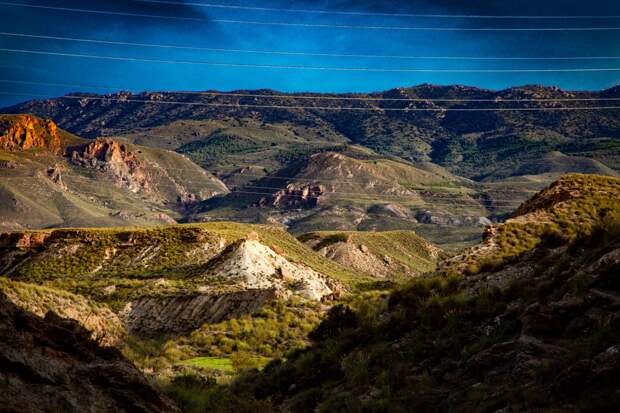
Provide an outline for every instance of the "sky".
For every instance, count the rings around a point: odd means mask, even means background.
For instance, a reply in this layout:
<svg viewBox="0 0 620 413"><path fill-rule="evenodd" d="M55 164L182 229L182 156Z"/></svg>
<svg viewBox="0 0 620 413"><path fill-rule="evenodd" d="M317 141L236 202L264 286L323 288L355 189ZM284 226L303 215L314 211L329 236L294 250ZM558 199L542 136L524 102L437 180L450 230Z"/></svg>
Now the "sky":
<svg viewBox="0 0 620 413"><path fill-rule="evenodd" d="M480 0L346 1L326 0L304 1L263 0L66 0L0 0L0 84L0 107L30 99L57 96L72 92L159 91L273 89L287 92L304 91L327 92L371 92L426 83L446 85L461 84L493 89L529 84L540 84L576 90L600 90L620 84L620 70L594 71L590 69L620 69L620 0L542 0L500 1ZM581 30L556 30L576 27Z"/></svg>

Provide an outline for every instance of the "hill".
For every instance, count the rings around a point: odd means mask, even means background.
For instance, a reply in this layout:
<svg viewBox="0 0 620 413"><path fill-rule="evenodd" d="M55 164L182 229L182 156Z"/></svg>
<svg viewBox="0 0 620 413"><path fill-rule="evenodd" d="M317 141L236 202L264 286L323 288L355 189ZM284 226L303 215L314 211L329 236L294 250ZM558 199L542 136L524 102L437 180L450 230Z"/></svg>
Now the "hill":
<svg viewBox="0 0 620 413"><path fill-rule="evenodd" d="M463 252L442 264L445 272L463 271L474 273L486 269L500 268L506 263L517 258L526 251L542 243L567 242L590 232L604 214L617 214L620 210L617 201L620 197L620 179L611 177L591 175L568 175L559 179L524 203L501 225L486 227L484 242Z"/></svg>
<svg viewBox="0 0 620 413"><path fill-rule="evenodd" d="M319 253L331 259L348 268L376 277L384 277L388 279L397 279L408 278L434 270L436 262L441 255L441 250L426 240L418 236L412 231L356 232L321 231L304 234L297 238Z"/></svg>
<svg viewBox="0 0 620 413"><path fill-rule="evenodd" d="M620 336L618 303L620 299L617 278L620 268L620 210L608 208L618 200L615 190L620 180L600 177L568 176L534 197L520 209L514 219L528 229L555 222L549 217L580 218L571 228L580 230L565 237L553 237L531 245L501 267L485 268L474 274L439 274L418 279L387 296L380 295L349 307L337 305L310 335L313 343L309 348L290 353L285 360L272 362L262 370L249 373L228 387L221 386L211 390L204 403L214 411L225 411L219 400L228 396L249 410L268 404L271 410L297 412L418 411L616 411L620 406L617 390L620 367L618 344Z"/></svg>
<svg viewBox="0 0 620 413"><path fill-rule="evenodd" d="M27 115L0 115L0 228L13 229L64 226L112 226L129 222L136 225L149 225L174 222L173 217L179 217L185 205L227 191L225 185L181 155L168 151L129 145L111 139L83 140L56 127L54 122Z"/></svg>
<svg viewBox="0 0 620 413"><path fill-rule="evenodd" d="M433 241L442 244L449 242L446 234L425 230L428 224L455 227L455 233L462 232L479 234L485 224L490 224L490 219L512 210L514 203L508 204L502 199L494 204L494 190L501 198L505 193L453 175L433 163L412 164L404 161L381 157L371 151L349 148L346 153L329 151L317 153L293 162L287 167L270 174L260 176L253 181L242 182L224 197L216 197L194 206L189 213L190 220L234 219L251 222L276 222L284 225L295 234L319 230L370 230L415 229ZM526 197L526 193L517 196L513 202Z"/></svg>

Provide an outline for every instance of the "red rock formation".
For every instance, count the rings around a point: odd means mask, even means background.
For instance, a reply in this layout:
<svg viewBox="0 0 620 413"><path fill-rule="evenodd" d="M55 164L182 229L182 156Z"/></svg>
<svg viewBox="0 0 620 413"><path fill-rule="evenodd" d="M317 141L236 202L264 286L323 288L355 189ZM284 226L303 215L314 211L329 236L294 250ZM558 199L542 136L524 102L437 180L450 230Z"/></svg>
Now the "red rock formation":
<svg viewBox="0 0 620 413"><path fill-rule="evenodd" d="M44 148L56 153L61 152L61 141L57 131L57 126L52 120L44 120L31 115L17 115L0 118L0 148L11 151L22 150L26 150L36 148Z"/></svg>
<svg viewBox="0 0 620 413"><path fill-rule="evenodd" d="M143 162L132 152L128 150L127 146L123 143L107 138L99 138L94 141L86 145L72 151L70 155L71 160L74 164L97 169L106 173L114 179L117 185L126 187L133 192L149 191L149 183Z"/></svg>

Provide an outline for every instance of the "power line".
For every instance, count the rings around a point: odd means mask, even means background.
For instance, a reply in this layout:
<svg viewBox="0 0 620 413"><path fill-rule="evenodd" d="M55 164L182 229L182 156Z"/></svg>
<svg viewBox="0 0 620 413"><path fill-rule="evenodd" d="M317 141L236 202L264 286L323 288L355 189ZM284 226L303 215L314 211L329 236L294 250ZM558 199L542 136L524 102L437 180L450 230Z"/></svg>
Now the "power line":
<svg viewBox="0 0 620 413"><path fill-rule="evenodd" d="M74 8L5 2L0 2L0 5L50 10L84 13L107 15L113 15L163 19L228 24L291 27L318 28L351 29L364 30L388 30L411 31L466 31L489 32L517 32L521 31L542 32L585 31L619 31L620 27L559 27L555 28L547 27L525 28L487 27L489 28L469 27L423 27L401 26L363 25L323 24L265 21L244 20L230 19L209 19L192 17L176 16L171 16L137 13L114 11Z"/></svg>
<svg viewBox="0 0 620 413"><path fill-rule="evenodd" d="M113 101L129 103L197 106L212 107L226 107L234 109L249 108L294 109L322 110L335 111L340 110L390 112L442 112L446 111L463 112L495 111L497 112L520 111L526 112L549 111L601 110L615 110L620 109L620 106L563 107L514 108L392 108L370 107L353 107L305 106L269 105L247 104L236 104L193 102L130 99L101 96L66 95L53 98L54 99L89 100L98 101ZM32 96L47 97L47 94L35 93L10 92L0 91L0 94L23 96Z"/></svg>
<svg viewBox="0 0 620 413"><path fill-rule="evenodd" d="M258 50L202 47L195 46L130 42L94 39L89 39L59 36L41 35L7 32L0 32L0 35L7 36L56 40L102 44L128 46L177 49L216 52L258 54L297 56L338 57L384 59L436 60L530 60L561 60L565 61L578 60L619 60L620 56L581 56L547 57L507 56L503 57L465 56L430 56L398 55L362 54L319 53L292 51Z"/></svg>
<svg viewBox="0 0 620 413"><path fill-rule="evenodd" d="M191 95L231 97L246 97L270 99L277 99L332 100L357 101L393 101L416 102L489 102L493 103L516 102L559 102L582 101L619 101L620 97L614 98L533 98L506 99L501 97L485 99L447 98L398 98L370 97L364 96L362 97L323 95L269 94L226 92L194 91L173 91L168 93L179 95ZM118 86L111 86L89 85L66 83L56 83L32 81L9 79L0 79L0 83L23 84L59 87L86 88L105 90L115 89L120 90L125 90L126 88Z"/></svg>
<svg viewBox="0 0 620 413"><path fill-rule="evenodd" d="M613 19L620 18L620 16L608 15L587 15L583 16L571 15L485 15L463 14L424 14L402 13L373 12L361 11L322 10L314 9L302 9L280 8L222 4L209 3L165 1L166 0L133 0L134 2L173 5L179 5L221 9L245 10L275 12L282 12L306 14L341 15L368 16L395 17L438 18L471 19Z"/></svg>
<svg viewBox="0 0 620 413"><path fill-rule="evenodd" d="M311 66L295 65L283 65L223 62L211 61L179 60L172 60L130 57L123 57L99 55L46 51L23 49L0 48L1 52L32 54L105 60L141 62L173 64L202 65L225 67L253 68L270 69L295 70L325 71L348 72L380 72L403 73L552 73L575 72L620 72L620 67L604 68L565 68L543 69L433 69L411 68L386 68L352 67Z"/></svg>

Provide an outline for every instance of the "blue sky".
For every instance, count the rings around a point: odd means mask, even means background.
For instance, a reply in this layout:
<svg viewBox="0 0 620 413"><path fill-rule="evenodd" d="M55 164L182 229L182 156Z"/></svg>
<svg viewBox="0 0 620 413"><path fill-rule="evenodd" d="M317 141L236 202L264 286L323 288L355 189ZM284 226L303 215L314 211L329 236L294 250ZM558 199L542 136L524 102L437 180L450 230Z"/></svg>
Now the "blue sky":
<svg viewBox="0 0 620 413"><path fill-rule="evenodd" d="M486 28L620 27L620 2L608 0L573 1L566 0L483 1L479 0L359 1L201 0L164 4L125 0L56 1L52 0L13 0L13 3L176 17L182 19L171 19L32 8L0 4L0 31L6 33L208 48L340 54L427 56L521 57L620 56L620 31L431 31L287 26L226 23L220 20L237 20L315 25ZM444 84L462 84L497 89L526 84L552 85L567 89L604 89L620 83L620 72L468 73L419 73L249 68L173 63L95 59L0 51L0 80L62 84L52 85L0 82L1 92L55 96L74 91L113 92L119 90L230 90L270 88L284 91L365 92L423 83ZM438 69L519 69L619 68L620 59L590 60L420 60L410 59L277 55L103 44L22 37L0 34L0 48L126 58L184 61L202 61L265 65L391 69L397 68ZM614 18L545 19L445 18L287 12L201 7L195 4L208 2L217 4L333 11L409 14L618 16ZM36 97L0 94L0 107Z"/></svg>

